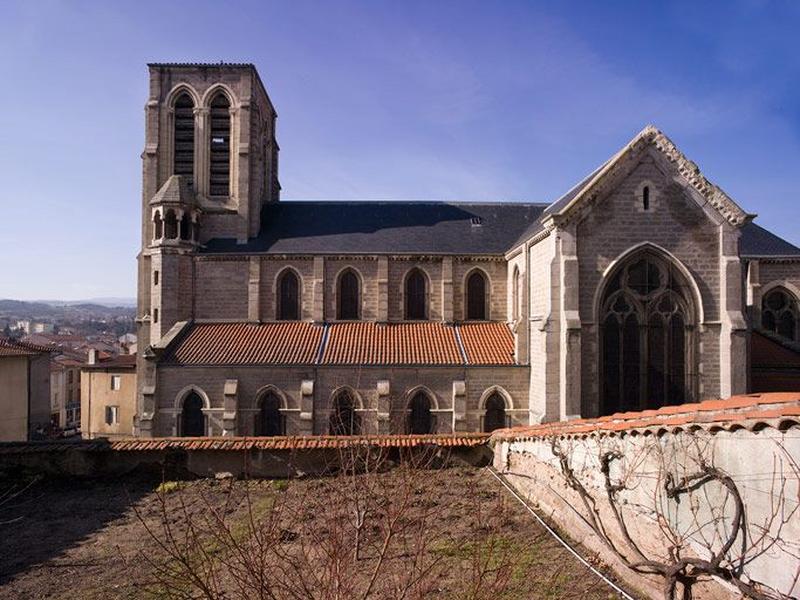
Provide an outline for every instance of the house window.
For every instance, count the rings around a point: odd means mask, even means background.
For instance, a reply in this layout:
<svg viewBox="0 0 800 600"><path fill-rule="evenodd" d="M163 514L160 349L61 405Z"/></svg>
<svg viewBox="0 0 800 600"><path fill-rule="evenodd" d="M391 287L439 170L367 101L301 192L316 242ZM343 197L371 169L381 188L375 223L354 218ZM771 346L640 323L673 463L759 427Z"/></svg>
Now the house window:
<svg viewBox="0 0 800 600"><path fill-rule="evenodd" d="M299 320L300 310L300 305L299 282L297 275L291 270L287 268L280 276L278 280L277 317L278 320Z"/></svg>
<svg viewBox="0 0 800 600"><path fill-rule="evenodd" d="M188 93L181 93L176 100L174 107L174 159L173 174L182 175L192 178L194 170L194 104L191 97Z"/></svg>
<svg viewBox="0 0 800 600"><path fill-rule="evenodd" d="M121 388L121 376L117 375L113 375L111 376L110 385L110 389L114 391L119 391Z"/></svg>
<svg viewBox="0 0 800 600"><path fill-rule="evenodd" d="M423 320L427 318L427 281L425 276L420 269L414 268L409 273L406 279L405 286L406 319L411 320Z"/></svg>
<svg viewBox="0 0 800 600"><path fill-rule="evenodd" d="M360 431L360 418L356 411L356 404L352 394L346 390L341 390L334 398L330 417L329 430L331 435L357 435Z"/></svg>
<svg viewBox="0 0 800 600"><path fill-rule="evenodd" d="M407 429L409 434L427 434L432 433L434 423L431 408L431 402L426 393L420 391L415 394L409 403L408 420Z"/></svg>
<svg viewBox="0 0 800 600"><path fill-rule="evenodd" d="M230 104L224 93L218 93L211 102L210 109L210 196L229 196L230 192L230 133L231 125Z"/></svg>
<svg viewBox="0 0 800 600"><path fill-rule="evenodd" d="M467 313L466 318L469 320L485 320L487 316L486 313L486 279L482 272L476 270L467 278L467 292L466 296L467 308Z"/></svg>
<svg viewBox="0 0 800 600"><path fill-rule="evenodd" d="M773 332L789 340L797 341L800 337L798 333L798 304L793 295L783 288L774 288L763 297L762 304L762 329Z"/></svg>
<svg viewBox="0 0 800 600"><path fill-rule="evenodd" d="M354 271L347 269L339 277L337 294L338 304L338 318L342 320L357 320L359 317L360 298L359 279Z"/></svg>
<svg viewBox="0 0 800 600"><path fill-rule="evenodd" d="M111 425L118 424L118 414L119 406L105 406L105 421L106 425Z"/></svg>
<svg viewBox="0 0 800 600"><path fill-rule="evenodd" d="M687 363L691 330L689 325L693 312L687 284L673 266L654 254L646 253L627 262L611 278L604 292L601 312L602 414L609 414L622 410L639 410L683 403L690 398Z"/></svg>

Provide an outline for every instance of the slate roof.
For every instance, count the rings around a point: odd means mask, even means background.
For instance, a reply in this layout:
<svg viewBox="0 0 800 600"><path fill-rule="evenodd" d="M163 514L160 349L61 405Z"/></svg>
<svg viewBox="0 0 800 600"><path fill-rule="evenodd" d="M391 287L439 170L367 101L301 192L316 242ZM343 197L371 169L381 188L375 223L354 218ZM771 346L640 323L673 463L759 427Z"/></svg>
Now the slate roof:
<svg viewBox="0 0 800 600"><path fill-rule="evenodd" d="M742 229L742 235L740 239L740 255L743 257L796 257L800 258L800 248L779 237L760 226L752 222L745 225Z"/></svg>
<svg viewBox="0 0 800 600"><path fill-rule="evenodd" d="M262 233L245 244L237 244L235 239L215 239L208 242L204 251L210 253L226 252L284 254L327 253L380 254L395 253L436 254L502 254L511 249L522 233L540 217L546 204L508 203L387 202L313 202L283 201L265 206L262 212ZM481 225L472 225L474 218L480 219Z"/></svg>
<svg viewBox="0 0 800 600"><path fill-rule="evenodd" d="M435 365L445 366L515 365L513 337L507 324L498 322L474 323L450 325L438 322L410 322L382 324L371 322L340 322L320 324L306 322L232 323L191 323L166 349L163 359L164 364L209 366L224 365L279 365L294 364L317 365Z"/></svg>

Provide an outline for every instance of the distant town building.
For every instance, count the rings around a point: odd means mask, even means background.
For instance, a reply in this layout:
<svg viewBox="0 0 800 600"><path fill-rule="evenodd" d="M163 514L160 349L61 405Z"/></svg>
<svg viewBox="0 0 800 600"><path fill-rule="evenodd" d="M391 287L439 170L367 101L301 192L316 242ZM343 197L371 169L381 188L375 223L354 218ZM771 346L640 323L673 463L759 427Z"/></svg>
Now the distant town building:
<svg viewBox="0 0 800 600"><path fill-rule="evenodd" d="M81 371L84 361L76 357L71 357L67 355L57 355L52 358L50 368L51 379L50 383L51 395L51 426L64 430L76 429L80 426L81 416Z"/></svg>
<svg viewBox="0 0 800 600"><path fill-rule="evenodd" d="M81 435L87 439L102 437L124 437L132 435L136 408L136 355L121 355L103 358L95 351L89 351L89 362L84 364L81 379Z"/></svg>
<svg viewBox="0 0 800 600"><path fill-rule="evenodd" d="M24 441L43 437L50 421L50 349L21 342L16 342L0 339L0 416L0 441Z"/></svg>
<svg viewBox="0 0 800 600"><path fill-rule="evenodd" d="M33 320L24 319L17 321L15 329L22 331L27 335L38 333L53 333L55 328L53 323L33 321Z"/></svg>

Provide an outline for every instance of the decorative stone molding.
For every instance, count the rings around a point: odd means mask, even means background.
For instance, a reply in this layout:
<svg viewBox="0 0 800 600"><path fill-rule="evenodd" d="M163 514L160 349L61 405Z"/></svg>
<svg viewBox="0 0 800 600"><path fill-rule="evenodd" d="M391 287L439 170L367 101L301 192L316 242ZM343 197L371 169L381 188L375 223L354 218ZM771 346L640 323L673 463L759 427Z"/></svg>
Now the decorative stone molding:
<svg viewBox="0 0 800 600"><path fill-rule="evenodd" d="M314 380L302 380L300 388L301 399L300 414L300 419L307 421L313 421L313 404L314 384Z"/></svg>
<svg viewBox="0 0 800 600"><path fill-rule="evenodd" d="M456 422L465 420L466 414L466 382L463 380L453 380L453 397L452 401L453 409L453 431L455 431Z"/></svg>

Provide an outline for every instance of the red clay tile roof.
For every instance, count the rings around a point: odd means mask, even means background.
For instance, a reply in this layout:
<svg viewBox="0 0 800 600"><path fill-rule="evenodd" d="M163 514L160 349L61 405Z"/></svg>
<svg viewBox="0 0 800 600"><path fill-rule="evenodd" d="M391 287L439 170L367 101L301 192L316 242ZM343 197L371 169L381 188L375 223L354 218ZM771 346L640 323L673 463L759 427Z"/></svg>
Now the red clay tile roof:
<svg viewBox="0 0 800 600"><path fill-rule="evenodd" d="M462 364L462 360L453 326L432 322L380 324L370 322L352 322L329 325L328 340L322 356L321 364L367 364L371 365L394 364Z"/></svg>
<svg viewBox="0 0 800 600"><path fill-rule="evenodd" d="M164 360L167 364L199 365L268 364L373 365L514 365L513 336L505 323L481 323L452 325L436 322L425 322L381 324L372 322L342 322L320 325L304 322L279 322L275 323L194 323L168 347ZM457 331L461 331L462 351Z"/></svg>
<svg viewBox="0 0 800 600"><path fill-rule="evenodd" d="M130 355L120 354L122 355L113 356L99 360L95 364L81 363L80 366L84 369L95 369L99 370L110 369L134 369L136 366L136 354L128 354Z"/></svg>
<svg viewBox="0 0 800 600"><path fill-rule="evenodd" d="M483 323L466 323L458 325L458 329L465 352L468 364L493 365L515 365L514 350L514 340L512 332L506 324L493 322Z"/></svg>
<svg viewBox="0 0 800 600"><path fill-rule="evenodd" d="M489 434L481 433L460 433L454 434L354 436L311 436L265 437L137 438L111 440L89 440L77 442L67 441L0 443L0 454L13 454L37 452L59 452L74 449L129 451L147 451L173 449L230 451L253 450L287 450L298 451L324 449L338 449L351 447L370 446L387 448L416 447L427 445L434 445L444 447L473 447L485 444L489 438Z"/></svg>
<svg viewBox="0 0 800 600"><path fill-rule="evenodd" d="M315 361L323 335L323 327L308 322L277 322L260 324L242 323L207 323L195 324L168 352L165 361L180 364L307 364Z"/></svg>
<svg viewBox="0 0 800 600"><path fill-rule="evenodd" d="M39 354L51 352L56 348L49 346L43 346L20 341L13 341L5 339L0 339L0 357L29 356L35 356Z"/></svg>
<svg viewBox="0 0 800 600"><path fill-rule="evenodd" d="M636 412L619 413L594 419L581 419L505 429L493 432L493 440L515 440L547 437L622 433L701 428L709 430L747 428L751 430L762 425L773 426L783 429L794 426L800 426L800 391L796 392L753 394L735 396L722 400L711 400Z"/></svg>

